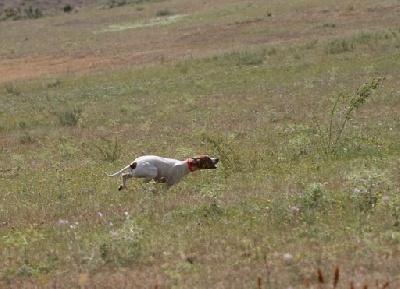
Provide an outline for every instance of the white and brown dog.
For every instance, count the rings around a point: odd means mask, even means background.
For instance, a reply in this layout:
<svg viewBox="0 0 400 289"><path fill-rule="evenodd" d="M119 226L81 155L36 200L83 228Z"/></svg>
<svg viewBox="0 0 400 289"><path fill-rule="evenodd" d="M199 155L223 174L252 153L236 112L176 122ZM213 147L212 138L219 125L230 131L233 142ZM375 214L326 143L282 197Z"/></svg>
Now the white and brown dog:
<svg viewBox="0 0 400 289"><path fill-rule="evenodd" d="M106 176L113 177L118 176L122 174L122 182L118 189L121 190L126 187L126 180L132 177L139 178L143 178L145 182L155 181L157 183L166 183L167 187L170 187L181 180L188 173L203 169L217 169L218 158L211 158L207 155L199 155L182 161L169 158L163 158L158 156L148 155L136 158L131 164L114 174L109 174L105 173ZM122 172L127 171L126 174Z"/></svg>

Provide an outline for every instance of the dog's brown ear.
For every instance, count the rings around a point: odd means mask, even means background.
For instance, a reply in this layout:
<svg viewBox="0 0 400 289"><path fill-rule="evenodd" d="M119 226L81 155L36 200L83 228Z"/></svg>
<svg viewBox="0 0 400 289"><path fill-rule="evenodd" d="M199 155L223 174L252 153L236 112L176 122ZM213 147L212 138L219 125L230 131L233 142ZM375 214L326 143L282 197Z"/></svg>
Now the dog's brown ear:
<svg viewBox="0 0 400 289"><path fill-rule="evenodd" d="M198 155L197 155L193 158L200 159L209 157L208 154L200 154Z"/></svg>
<svg viewBox="0 0 400 289"><path fill-rule="evenodd" d="M135 169L137 165L137 163L136 162L132 162L130 165L131 170L132 169Z"/></svg>

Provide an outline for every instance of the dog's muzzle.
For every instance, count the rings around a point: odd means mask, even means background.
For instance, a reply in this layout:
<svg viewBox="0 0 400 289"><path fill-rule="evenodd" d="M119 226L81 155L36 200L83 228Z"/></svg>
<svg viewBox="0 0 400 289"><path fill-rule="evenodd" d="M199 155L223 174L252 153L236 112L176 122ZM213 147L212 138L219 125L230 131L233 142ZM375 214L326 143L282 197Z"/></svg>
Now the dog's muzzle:
<svg viewBox="0 0 400 289"><path fill-rule="evenodd" d="M211 169L216 169L217 168L217 164L219 161L219 159L217 158L210 158L213 165L213 168Z"/></svg>

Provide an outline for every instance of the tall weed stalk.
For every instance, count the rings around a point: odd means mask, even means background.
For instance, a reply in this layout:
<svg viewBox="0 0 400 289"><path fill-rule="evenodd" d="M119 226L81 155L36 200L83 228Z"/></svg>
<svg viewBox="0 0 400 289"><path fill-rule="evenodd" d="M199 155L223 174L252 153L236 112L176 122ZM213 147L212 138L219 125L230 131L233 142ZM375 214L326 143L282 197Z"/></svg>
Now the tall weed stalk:
<svg viewBox="0 0 400 289"><path fill-rule="evenodd" d="M356 110L360 108L371 95L373 91L377 89L383 82L384 78L378 77L370 82L366 83L357 89L357 91L353 94L346 94L340 93L336 98L330 110L327 124L323 125L317 119L315 123L317 128L318 134L322 139L323 152L327 155L335 155L344 137L344 133Z"/></svg>

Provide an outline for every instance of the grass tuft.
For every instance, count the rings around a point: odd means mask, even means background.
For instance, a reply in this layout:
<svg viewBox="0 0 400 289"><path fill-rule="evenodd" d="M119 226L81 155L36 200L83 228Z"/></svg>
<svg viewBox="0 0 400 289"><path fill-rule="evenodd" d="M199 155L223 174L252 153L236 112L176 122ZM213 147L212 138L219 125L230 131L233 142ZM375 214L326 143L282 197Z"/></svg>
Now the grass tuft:
<svg viewBox="0 0 400 289"><path fill-rule="evenodd" d="M18 89L14 83L10 82L7 82L3 84L5 89L7 93L8 94L16 96L19 96L21 93Z"/></svg>
<svg viewBox="0 0 400 289"><path fill-rule="evenodd" d="M82 108L72 105L66 105L59 111L58 112L58 118L61 125L62 126L76 126L79 122L82 112Z"/></svg>
<svg viewBox="0 0 400 289"><path fill-rule="evenodd" d="M86 154L94 159L100 159L107 162L113 163L117 161L121 157L122 153L122 146L116 137L112 140L104 137L100 137L97 141L91 141L87 143L82 143L82 149Z"/></svg>

